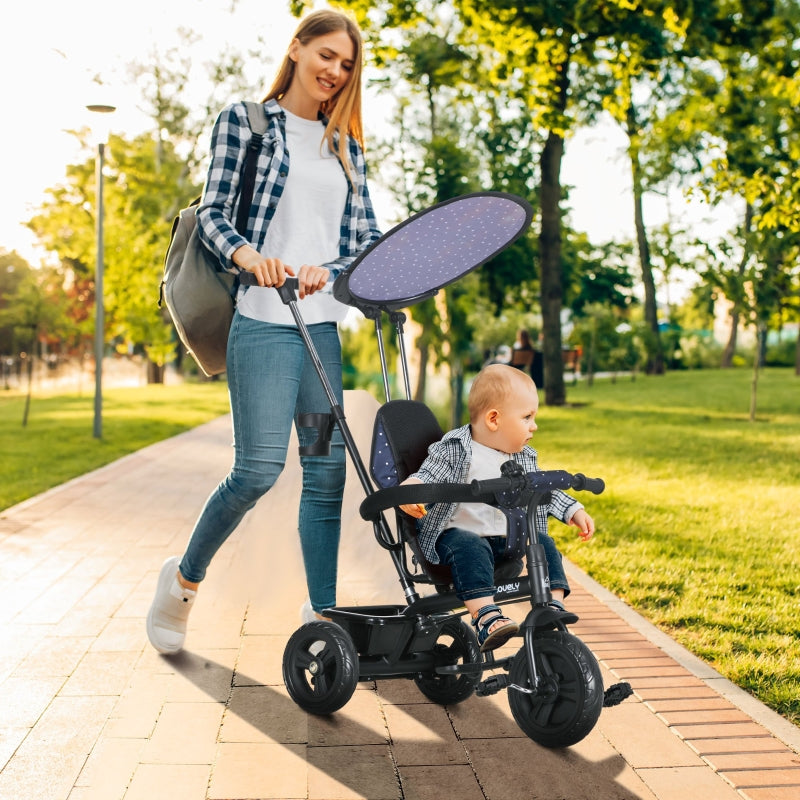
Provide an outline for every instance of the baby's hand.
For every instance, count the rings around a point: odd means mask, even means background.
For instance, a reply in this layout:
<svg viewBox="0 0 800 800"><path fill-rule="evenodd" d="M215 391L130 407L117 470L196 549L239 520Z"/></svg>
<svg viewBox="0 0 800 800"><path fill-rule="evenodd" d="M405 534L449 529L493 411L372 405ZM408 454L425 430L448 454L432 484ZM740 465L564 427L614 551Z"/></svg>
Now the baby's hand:
<svg viewBox="0 0 800 800"><path fill-rule="evenodd" d="M580 538L586 541L591 539L595 531L595 525L593 519L586 513L584 509L578 509L573 515L568 524L578 527Z"/></svg>
<svg viewBox="0 0 800 800"><path fill-rule="evenodd" d="M399 506L400 509L410 516L419 519L427 514L427 510L423 504L405 504Z"/></svg>
<svg viewBox="0 0 800 800"><path fill-rule="evenodd" d="M427 514L427 510L423 504L415 503L408 504L403 504L399 506L402 511L414 518L419 519ZM408 478L400 484L401 486L408 485L418 485L423 482L413 476Z"/></svg>

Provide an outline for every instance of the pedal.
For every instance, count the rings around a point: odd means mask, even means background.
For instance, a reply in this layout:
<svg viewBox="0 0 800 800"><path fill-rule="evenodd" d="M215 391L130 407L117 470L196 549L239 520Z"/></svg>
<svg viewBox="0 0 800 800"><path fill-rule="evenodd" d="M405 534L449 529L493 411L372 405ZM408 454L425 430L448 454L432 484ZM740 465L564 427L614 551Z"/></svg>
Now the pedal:
<svg viewBox="0 0 800 800"><path fill-rule="evenodd" d="M480 682L476 687L475 694L479 696L488 696L493 695L507 688L510 682L508 676L503 674L489 676L486 680Z"/></svg>

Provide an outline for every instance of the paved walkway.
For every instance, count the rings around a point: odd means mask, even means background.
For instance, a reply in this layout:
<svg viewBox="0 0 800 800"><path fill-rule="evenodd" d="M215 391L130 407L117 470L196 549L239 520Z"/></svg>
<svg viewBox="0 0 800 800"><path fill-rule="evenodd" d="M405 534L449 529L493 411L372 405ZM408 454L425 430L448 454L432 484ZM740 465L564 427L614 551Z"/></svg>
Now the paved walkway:
<svg viewBox="0 0 800 800"><path fill-rule="evenodd" d="M299 472L295 455L278 483L219 552L194 608L185 652L171 659L157 655L147 643L143 625L160 565L166 556L179 553L200 506L231 461L229 420L224 418L139 452L0 514L0 800L177 800L279 798L406 800L654 800L797 800L800 794L800 732L697 661L574 567L571 606L582 618L573 629L600 659L606 684L630 681L636 695L605 711L589 736L569 750L550 752L524 737L511 718L505 693L444 708L427 702L410 681L361 684L348 704L331 718L308 717L287 697L279 666L286 640L299 623L298 609L305 597L295 525ZM349 480L341 561L340 603L403 602L393 569L356 511L363 493ZM346 413L363 454L368 454L374 400L357 391L347 395Z"/></svg>

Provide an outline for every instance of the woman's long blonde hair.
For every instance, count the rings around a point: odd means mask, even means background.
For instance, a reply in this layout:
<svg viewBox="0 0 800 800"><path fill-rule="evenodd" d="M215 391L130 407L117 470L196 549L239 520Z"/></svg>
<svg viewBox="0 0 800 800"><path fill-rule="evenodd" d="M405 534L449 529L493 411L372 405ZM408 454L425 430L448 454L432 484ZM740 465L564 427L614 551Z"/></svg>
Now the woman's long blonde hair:
<svg viewBox="0 0 800 800"><path fill-rule="evenodd" d="M359 28L355 21L341 11L328 9L312 12L300 22L293 36L304 46L314 39L338 31L345 31L351 40L354 48L353 68L346 85L331 99L321 104L320 110L328 119L325 138L332 152L336 151L352 183L351 166L347 150L347 134L351 136L364 148L361 103L362 42ZM289 89L295 74L295 62L290 58L287 52L270 89L261 102L281 98ZM334 148L334 135L338 132L338 148Z"/></svg>

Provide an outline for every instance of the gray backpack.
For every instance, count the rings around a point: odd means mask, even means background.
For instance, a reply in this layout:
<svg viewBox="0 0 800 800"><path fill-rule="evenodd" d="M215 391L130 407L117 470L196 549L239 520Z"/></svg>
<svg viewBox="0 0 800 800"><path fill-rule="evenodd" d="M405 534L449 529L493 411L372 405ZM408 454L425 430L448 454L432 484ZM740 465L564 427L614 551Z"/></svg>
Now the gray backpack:
<svg viewBox="0 0 800 800"><path fill-rule="evenodd" d="M165 302L180 339L206 376L211 376L225 372L227 343L239 281L237 276L224 270L215 256L200 242L196 221L196 211L201 198L196 198L189 206L181 210L174 220L166 255L158 305L162 307ZM249 144L242 170L241 195L235 228L244 235L253 195L257 160L267 126L267 120L262 103L247 102L248 119L253 135Z"/></svg>

